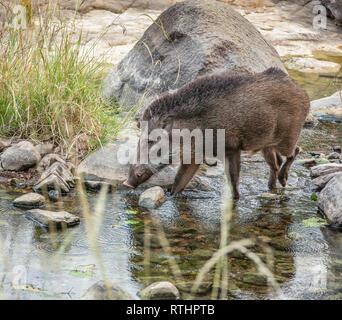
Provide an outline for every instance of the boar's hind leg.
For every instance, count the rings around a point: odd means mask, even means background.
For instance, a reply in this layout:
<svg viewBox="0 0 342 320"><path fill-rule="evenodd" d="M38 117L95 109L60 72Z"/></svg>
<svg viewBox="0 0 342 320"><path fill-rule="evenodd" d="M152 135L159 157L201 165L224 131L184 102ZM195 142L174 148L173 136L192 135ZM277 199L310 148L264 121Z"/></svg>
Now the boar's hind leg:
<svg viewBox="0 0 342 320"><path fill-rule="evenodd" d="M234 199L239 199L240 195L239 194L239 185L240 165L240 161L241 151L239 150L234 152L232 151L226 152L226 156L225 171L227 176L228 182L230 178L233 191L233 195Z"/></svg>
<svg viewBox="0 0 342 320"><path fill-rule="evenodd" d="M181 164L176 175L174 183L172 188L171 195L175 195L183 191L197 171L199 167L199 164Z"/></svg>
<svg viewBox="0 0 342 320"><path fill-rule="evenodd" d="M281 168L278 179L282 186L285 187L287 182L288 177L288 173L290 168L296 157L299 153L300 152L300 148L297 146L292 156L288 157L287 158L286 162L284 164Z"/></svg>
<svg viewBox="0 0 342 320"><path fill-rule="evenodd" d="M269 189L271 190L276 188L276 184L278 177L280 166L279 167L280 160L278 155L274 148L268 147L270 148L265 148L262 150L265 161L267 162L270 167L270 176L268 184Z"/></svg>

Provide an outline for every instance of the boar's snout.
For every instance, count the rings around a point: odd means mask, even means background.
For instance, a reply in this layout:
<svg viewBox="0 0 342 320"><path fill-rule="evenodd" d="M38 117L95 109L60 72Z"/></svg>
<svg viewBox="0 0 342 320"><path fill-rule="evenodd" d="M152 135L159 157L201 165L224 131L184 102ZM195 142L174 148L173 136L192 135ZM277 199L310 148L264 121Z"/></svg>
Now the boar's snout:
<svg viewBox="0 0 342 320"><path fill-rule="evenodd" d="M123 182L123 185L129 188L134 189L137 187L135 186L134 186L131 184L130 184L128 180L127 180Z"/></svg>
<svg viewBox="0 0 342 320"><path fill-rule="evenodd" d="M151 169L146 165L131 165L129 171L127 180L122 184L126 186L126 187L133 188L133 189L137 187L144 182L153 175L153 173Z"/></svg>

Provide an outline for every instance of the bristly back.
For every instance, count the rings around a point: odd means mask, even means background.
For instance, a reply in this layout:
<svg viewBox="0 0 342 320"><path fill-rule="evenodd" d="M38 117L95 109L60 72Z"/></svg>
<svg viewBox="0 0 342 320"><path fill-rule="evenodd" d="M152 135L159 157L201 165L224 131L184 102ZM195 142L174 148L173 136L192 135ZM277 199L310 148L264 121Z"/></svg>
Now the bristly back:
<svg viewBox="0 0 342 320"><path fill-rule="evenodd" d="M178 116L183 118L192 117L199 114L210 104L217 99L227 94L232 93L241 86L256 81L274 80L279 79L288 75L280 69L272 67L261 73L255 74L248 74L236 76L233 76L228 73L215 74L201 77L172 93L165 94L151 103L144 113L142 119L147 120L152 117L173 116Z"/></svg>

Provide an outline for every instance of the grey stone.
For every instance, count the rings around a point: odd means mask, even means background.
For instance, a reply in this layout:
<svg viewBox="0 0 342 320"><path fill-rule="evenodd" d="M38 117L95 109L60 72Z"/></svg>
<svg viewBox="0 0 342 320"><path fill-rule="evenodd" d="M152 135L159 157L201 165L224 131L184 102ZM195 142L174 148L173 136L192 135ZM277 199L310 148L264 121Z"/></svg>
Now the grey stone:
<svg viewBox="0 0 342 320"><path fill-rule="evenodd" d="M49 167L56 162L59 162L66 165L66 162L60 155L56 154L46 154L41 160L39 164L39 166L45 169Z"/></svg>
<svg viewBox="0 0 342 320"><path fill-rule="evenodd" d="M162 188L158 186L156 186L149 189L148 189L141 194L139 200L139 206L146 208L156 208L158 207L166 201L166 197L164 192Z"/></svg>
<svg viewBox="0 0 342 320"><path fill-rule="evenodd" d="M59 191L55 190L51 190L48 192L48 196L51 201L55 202L59 201L59 200L61 197L61 195Z"/></svg>
<svg viewBox="0 0 342 320"><path fill-rule="evenodd" d="M340 159L341 157L341 156L338 152L334 152L332 153L328 156L329 161L330 160Z"/></svg>
<svg viewBox="0 0 342 320"><path fill-rule="evenodd" d="M9 147L11 144L11 139L5 138L0 138L0 152L1 152L5 149Z"/></svg>
<svg viewBox="0 0 342 320"><path fill-rule="evenodd" d="M329 181L337 175L342 174L339 172L333 172L335 173L326 174L318 177L312 180L313 186L314 184L314 189L319 191L323 189Z"/></svg>
<svg viewBox="0 0 342 320"><path fill-rule="evenodd" d="M162 282L157 282L153 283L144 289L140 292L140 295L143 300L175 300L180 299L180 294L178 290L171 282L165 281L160 281Z"/></svg>
<svg viewBox="0 0 342 320"><path fill-rule="evenodd" d="M55 146L51 143L42 143L35 146L35 147L37 151L40 155L40 157L44 157L45 155L49 154L53 151L54 147Z"/></svg>
<svg viewBox="0 0 342 320"><path fill-rule="evenodd" d="M33 208L40 208L44 207L45 203L45 199L42 195L35 193L28 193L16 198L13 202L13 204L14 206L28 209Z"/></svg>
<svg viewBox="0 0 342 320"><path fill-rule="evenodd" d="M33 145L33 144L27 141L22 141L6 149L1 155L1 164L4 170L15 171L21 171L35 166L40 160L40 156Z"/></svg>
<svg viewBox="0 0 342 320"><path fill-rule="evenodd" d="M75 225L79 224L80 220L79 217L69 213L65 211L56 212L38 209L30 209L32 210L26 211L25 216L29 219L35 222L41 226L45 228L51 228L52 226L58 229L63 229L67 227L71 227Z"/></svg>
<svg viewBox="0 0 342 320"><path fill-rule="evenodd" d="M64 164L59 162L54 162L47 170L43 172L40 178L33 188L36 191L52 190L51 189L61 192L68 193L75 183L73 175L68 167Z"/></svg>
<svg viewBox="0 0 342 320"><path fill-rule="evenodd" d="M134 298L117 285L113 283L109 282L107 283L107 287L104 281L99 281L89 288L84 294L81 298L81 300L131 300Z"/></svg>
<svg viewBox="0 0 342 320"><path fill-rule="evenodd" d="M329 164L323 164L316 166L312 167L311 170L310 174L312 179L328 174L342 171L342 164L339 164L331 163Z"/></svg>
<svg viewBox="0 0 342 320"><path fill-rule="evenodd" d="M341 154L342 153L342 149L341 146L334 146L333 149L334 152L337 152Z"/></svg>
<svg viewBox="0 0 342 320"><path fill-rule="evenodd" d="M323 213L329 221L331 223L336 226L342 226L342 174L337 175L331 179L325 187L320 193L318 197L318 207Z"/></svg>
<svg viewBox="0 0 342 320"><path fill-rule="evenodd" d="M262 36L253 25L231 7L217 1L201 0L191 0L178 3L163 12L157 20L163 24L164 32L161 27L154 23L148 28L141 39L120 63L111 70L104 82L103 94L105 98L117 99L129 108L138 104L143 96L142 106L145 106L162 94L168 91L177 89L201 76L224 71L234 74L262 72L270 67L277 67L285 71L277 52Z"/></svg>

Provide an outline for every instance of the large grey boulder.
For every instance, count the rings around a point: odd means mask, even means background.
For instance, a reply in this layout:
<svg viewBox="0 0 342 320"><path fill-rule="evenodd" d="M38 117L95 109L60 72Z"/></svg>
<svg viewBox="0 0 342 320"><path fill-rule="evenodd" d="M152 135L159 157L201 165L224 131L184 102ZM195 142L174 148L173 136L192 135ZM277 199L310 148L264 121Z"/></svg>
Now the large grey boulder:
<svg viewBox="0 0 342 320"><path fill-rule="evenodd" d="M33 144L27 141L22 141L6 149L1 155L1 165L4 170L15 171L19 171L27 169L35 166L40 160L40 156L38 152L33 145Z"/></svg>
<svg viewBox="0 0 342 320"><path fill-rule="evenodd" d="M318 206L319 208L327 218L331 224L338 227L342 227L342 174L338 174L328 182L328 183L325 187L320 193L318 197Z"/></svg>
<svg viewBox="0 0 342 320"><path fill-rule="evenodd" d="M126 292L120 287L112 282L108 282L106 286L105 281L99 281L89 288L84 294L81 298L81 300L132 300L133 298L131 295Z"/></svg>
<svg viewBox="0 0 342 320"><path fill-rule="evenodd" d="M138 103L144 97L141 105L145 106L165 92L179 88L201 76L213 73L226 71L232 74L250 73L261 72L270 67L276 67L285 70L275 49L267 42L253 25L228 5L220 2L207 0L191 0L178 3L163 12L146 31L141 39L120 63L114 67L105 79L103 93L104 97L116 99L130 108Z"/></svg>

